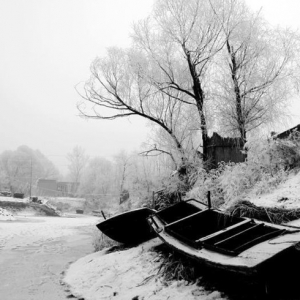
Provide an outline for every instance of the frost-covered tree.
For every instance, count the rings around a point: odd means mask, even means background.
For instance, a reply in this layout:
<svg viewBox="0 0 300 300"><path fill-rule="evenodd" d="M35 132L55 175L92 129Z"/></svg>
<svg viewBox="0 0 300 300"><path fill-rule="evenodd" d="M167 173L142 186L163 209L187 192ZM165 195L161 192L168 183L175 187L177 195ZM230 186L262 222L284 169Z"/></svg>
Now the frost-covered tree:
<svg viewBox="0 0 300 300"><path fill-rule="evenodd" d="M84 169L88 161L89 157L85 154L85 150L81 147L79 146L75 146L72 151L72 152L67 154L67 159L69 160L69 164L68 166L70 174L71 180L76 183L80 183L80 180Z"/></svg>
<svg viewBox="0 0 300 300"><path fill-rule="evenodd" d="M112 162L104 158L100 157L96 157L91 159L90 159L85 169L82 174L80 187L78 193L89 198L91 197L98 198L104 197L110 194L114 193L115 180L113 164Z"/></svg>
<svg viewBox="0 0 300 300"><path fill-rule="evenodd" d="M13 151L5 151L0 155L1 183L3 186L7 186L11 191L12 193L17 192L22 192L26 193L30 191L31 187L35 185L36 181L40 178L49 179L59 179L61 176L58 170L50 160L38 150L34 150L24 145L19 147Z"/></svg>
<svg viewBox="0 0 300 300"><path fill-rule="evenodd" d="M137 116L145 118L156 127L164 131L168 136L173 149L176 153L174 160L175 168L181 165L185 159L184 147L181 138L178 134L177 126L179 117L184 115L184 105L169 95L158 90L156 86L152 84L150 78L155 70L155 65L142 53L133 49L127 50L116 48L112 48L108 50L107 56L95 60L91 67L92 74L90 80L84 85L85 93L82 97L87 101L79 105L80 112L86 117L111 120L122 117ZM86 104L86 102L94 104L92 113L82 104ZM177 90L177 98L181 97L181 92Z"/></svg>
<svg viewBox="0 0 300 300"><path fill-rule="evenodd" d="M209 114L206 109L207 102L210 98L208 85L209 83L209 71L215 55L221 50L224 44L224 40L222 40L222 26L211 7L210 1L204 0L190 0L188 1L180 0L157 1L151 16L135 25L133 38L136 46L143 51L156 67L156 72L151 75L151 82L159 91L184 104L191 107L197 111L198 126L202 137L202 150L204 161L207 157L208 127ZM217 6L221 8L222 4ZM179 96L176 94L180 92Z"/></svg>
<svg viewBox="0 0 300 300"><path fill-rule="evenodd" d="M132 44L128 49L110 48L105 56L95 59L91 66L91 76L80 93L84 101L77 106L84 117L111 120L125 117L138 116L147 119L155 128L157 143L145 152L167 154L174 164L174 168L185 173L190 157L196 157L199 143L194 142L197 135L201 136L202 157L205 162L208 157L208 131L215 124L219 130L233 136L240 136L244 143L247 137L247 133L282 116L283 107L291 93L293 87L291 83L297 66L295 62L299 51L297 34L288 30L272 29L259 14L252 13L242 0L156 0L151 15L133 25Z"/></svg>
<svg viewBox="0 0 300 300"><path fill-rule="evenodd" d="M236 0L229 0L226 11L221 15L216 10L216 15L223 23L223 32L226 43L220 56L215 74L216 80L215 94L218 99L217 106L219 122L222 131L228 134L241 137L245 144L248 133L267 124L274 124L284 119L288 101L295 92L295 79L299 74L297 60L300 53L299 35L291 30L271 27L264 19L259 12L254 13L249 10L244 1Z"/></svg>
<svg viewBox="0 0 300 300"><path fill-rule="evenodd" d="M113 119L121 117L136 116L144 117L165 132L169 137L180 161L176 163L180 166L186 163L185 149L177 130L179 115L183 118L186 112L193 110L197 112L198 126L202 136L204 158L206 158L207 139L208 135L207 128L208 118L205 107L209 96L206 87L208 81L207 72L214 56L222 47L224 42L220 39L222 30L220 23L214 14L209 1L205 0L169 0L165 1L157 1L152 15L134 26L133 39L133 47L128 50L113 48L109 49L106 56L95 60L91 67L91 79L86 83L84 93L81 93L85 103L93 103L93 110L90 114L83 106L79 107L84 116L101 119Z"/></svg>

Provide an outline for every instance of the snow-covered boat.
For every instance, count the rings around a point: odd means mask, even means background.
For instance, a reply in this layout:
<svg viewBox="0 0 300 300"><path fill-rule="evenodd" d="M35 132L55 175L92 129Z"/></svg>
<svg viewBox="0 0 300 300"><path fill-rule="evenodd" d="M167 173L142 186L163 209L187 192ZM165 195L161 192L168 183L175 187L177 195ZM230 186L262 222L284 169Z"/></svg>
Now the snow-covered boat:
<svg viewBox="0 0 300 300"><path fill-rule="evenodd" d="M116 215L103 221L96 225L99 230L107 236L112 239L120 243L129 244L138 244L153 238L155 234L147 222L147 218L156 211L149 208L139 208L126 212Z"/></svg>
<svg viewBox="0 0 300 300"><path fill-rule="evenodd" d="M192 208L190 214L181 214L175 215L170 207L149 216L148 221L150 225L162 241L173 248L191 257L208 266L236 273L242 273L248 275L266 274L265 271L271 272L276 269L279 265L288 265L299 263L300 253L300 228L294 228L290 226L277 225L248 218L240 217L235 217L218 210L209 208L202 210L198 209L197 201L189 201L189 205L195 205L195 212Z"/></svg>

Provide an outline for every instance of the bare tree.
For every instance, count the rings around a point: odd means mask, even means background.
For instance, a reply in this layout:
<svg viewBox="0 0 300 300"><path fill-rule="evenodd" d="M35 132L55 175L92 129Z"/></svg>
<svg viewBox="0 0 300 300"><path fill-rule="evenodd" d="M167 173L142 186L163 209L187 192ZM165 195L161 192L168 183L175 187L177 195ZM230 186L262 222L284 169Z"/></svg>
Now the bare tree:
<svg viewBox="0 0 300 300"><path fill-rule="evenodd" d="M100 199L104 197L113 192L115 178L113 170L113 166L112 162L111 162L106 159L100 157L96 157L90 160L82 175L81 182L79 190L79 193L85 196L95 197Z"/></svg>
<svg viewBox="0 0 300 300"><path fill-rule="evenodd" d="M209 98L208 91L204 92L208 81L207 74L214 55L223 48L224 42L221 38L222 28L212 9L209 0L170 0L164 1L158 0L151 16L135 25L133 35L134 49L126 50L110 48L105 58L96 58L91 67L92 76L85 86L84 93L80 93L84 100L83 105L79 105L79 109L84 116L93 118L110 120L121 117L127 117L133 115L143 117L161 128L170 136L174 148L178 151L180 159L179 166L185 164L186 160L183 146L175 130L174 119L179 112L183 113L183 106L189 106L198 112L199 128L202 134L203 148L203 156L206 160L208 131L207 126L206 102ZM84 106L88 102L93 104L93 113L88 113Z"/></svg>
<svg viewBox="0 0 300 300"><path fill-rule="evenodd" d="M4 175L3 179L5 180L4 182L9 188L12 193L16 192L16 190L20 191L24 191L24 183L29 182L30 178L30 156L25 159L12 151L6 151L1 154L1 168Z"/></svg>
<svg viewBox="0 0 300 300"><path fill-rule="evenodd" d="M69 161L69 168L71 179L76 183L80 183L80 181L84 168L86 165L89 159L85 152L83 148L79 146L77 146L73 148L72 152L67 154L67 158Z"/></svg>
<svg viewBox="0 0 300 300"><path fill-rule="evenodd" d="M173 160L176 167L184 162L184 149L181 141L177 134L176 129L177 121L174 120L183 112L183 103L181 103L169 95L158 90L149 80L149 74L153 73L153 66L148 61L145 55L133 50L125 50L114 48L109 49L106 57L102 58L97 58L93 63L91 67L92 74L90 79L85 85L83 98L88 102L94 105L92 114L87 112L87 108L83 106L86 102L79 104L78 108L85 117L111 120L122 117L137 116L145 118L160 128L167 133L171 140L173 147L178 153L179 160ZM177 97L180 97L180 91L176 91ZM96 108L101 108L100 112Z"/></svg>
<svg viewBox="0 0 300 300"><path fill-rule="evenodd" d="M208 87L209 79L209 72L214 56L224 47L224 41L222 38L222 28L221 23L215 15L208 0L191 0L187 1L183 0L158 0L156 4L153 15L135 25L134 38L137 47L146 52L148 59L153 61L156 66L156 71L154 75L151 79L153 84L157 89L171 97L188 105L193 105L198 112L199 126L202 134L203 152L203 159L207 160L207 148L208 136L206 103L209 99L209 91ZM177 96L176 92L180 92L180 97Z"/></svg>
<svg viewBox="0 0 300 300"><path fill-rule="evenodd" d="M298 47L294 34L289 31L271 30L259 16L251 14L242 0L157 0L152 14L147 18L135 24L132 36L133 42L131 49L110 48L105 57L98 58L92 63L90 80L87 81L81 94L83 101L78 107L84 117L111 120L124 117L137 116L143 117L156 126L160 141L166 140L149 149L145 153L164 153L171 158L176 169L185 170L191 149L198 150L193 138L196 131L201 132L202 156L204 161L208 159L208 131L218 110L221 125L233 135L238 134L246 141L246 133L269 121L277 115L291 91L291 85L288 85L294 67L293 63Z"/></svg>
<svg viewBox="0 0 300 300"><path fill-rule="evenodd" d="M128 199L128 198L123 196L128 193L126 184L128 184L128 178L130 170L131 164L131 157L127 152L123 151L121 151L114 157L116 166L116 179L118 180L119 192L120 193L119 204L120 204Z"/></svg>
<svg viewBox="0 0 300 300"><path fill-rule="evenodd" d="M252 13L246 6L244 1L234 0L229 0L227 14L221 16L215 11L217 17L222 21L226 44L222 53L220 67L218 71L217 85L215 91L219 100L218 105L219 116L223 130L231 135L240 136L245 144L249 132L263 125L278 122L283 119L286 105L291 96L295 92L293 80L298 72L296 70L296 60L299 55L299 37L294 31L277 28L271 28L258 13Z"/></svg>

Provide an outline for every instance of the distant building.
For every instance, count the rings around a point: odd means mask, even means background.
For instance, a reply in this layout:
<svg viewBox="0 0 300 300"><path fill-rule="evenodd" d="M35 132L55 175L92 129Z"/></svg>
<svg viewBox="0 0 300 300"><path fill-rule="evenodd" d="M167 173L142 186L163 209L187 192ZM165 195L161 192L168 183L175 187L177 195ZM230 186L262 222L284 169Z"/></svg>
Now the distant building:
<svg viewBox="0 0 300 300"><path fill-rule="evenodd" d="M59 191L60 192L62 196L66 196L75 195L77 191L79 184L80 183L72 182L57 182L57 191Z"/></svg>
<svg viewBox="0 0 300 300"><path fill-rule="evenodd" d="M57 189L57 182L56 180L44 179L40 179L37 181L37 185L36 196L58 196Z"/></svg>
<svg viewBox="0 0 300 300"><path fill-rule="evenodd" d="M37 195L35 196L50 196L55 197L66 196L71 197L75 195L77 191L79 184L80 183L70 182L58 182L57 180L47 179L39 179L37 182L35 194Z"/></svg>

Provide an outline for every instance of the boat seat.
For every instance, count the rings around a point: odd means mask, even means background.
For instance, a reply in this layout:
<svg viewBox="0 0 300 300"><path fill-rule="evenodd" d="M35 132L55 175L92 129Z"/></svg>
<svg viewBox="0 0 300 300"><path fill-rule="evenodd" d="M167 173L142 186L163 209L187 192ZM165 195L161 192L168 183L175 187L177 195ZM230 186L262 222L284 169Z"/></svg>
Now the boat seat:
<svg viewBox="0 0 300 300"><path fill-rule="evenodd" d="M280 229L275 227L269 226L263 223L259 223L249 220L252 222L246 222L242 224L237 224L237 226L233 226L227 230L223 232L219 232L212 236L199 240L199 245L204 248L222 253L231 255L235 256L249 248L254 246L257 244L279 235L285 232L285 229Z"/></svg>
<svg viewBox="0 0 300 300"><path fill-rule="evenodd" d="M199 212L176 221L169 224L165 226L165 231L171 235L184 242L194 247L201 247L200 242L197 243L198 240L231 226L245 221L245 218L234 217L229 215L224 214L212 209Z"/></svg>
<svg viewBox="0 0 300 300"><path fill-rule="evenodd" d="M190 216L201 211L202 211L202 209L189 203L189 202L193 202L197 200L191 199L189 200L180 202L163 210L157 212L156 215L164 224L170 224L174 222Z"/></svg>
<svg viewBox="0 0 300 300"><path fill-rule="evenodd" d="M165 224L165 228L174 226L174 225L179 223L185 220L187 220L192 217L200 215L205 213L207 211L200 211L198 212L197 212L193 214L187 216L173 222L166 225Z"/></svg>
<svg viewBox="0 0 300 300"><path fill-rule="evenodd" d="M231 236L235 233L233 232L240 232L242 228L248 228L253 222L253 220L249 219L247 219L241 222L225 228L219 231L215 232L210 235L206 236L195 241L196 243L200 245L207 240L208 240L211 242L213 242L214 240L218 240L221 238L219 237L225 238Z"/></svg>

